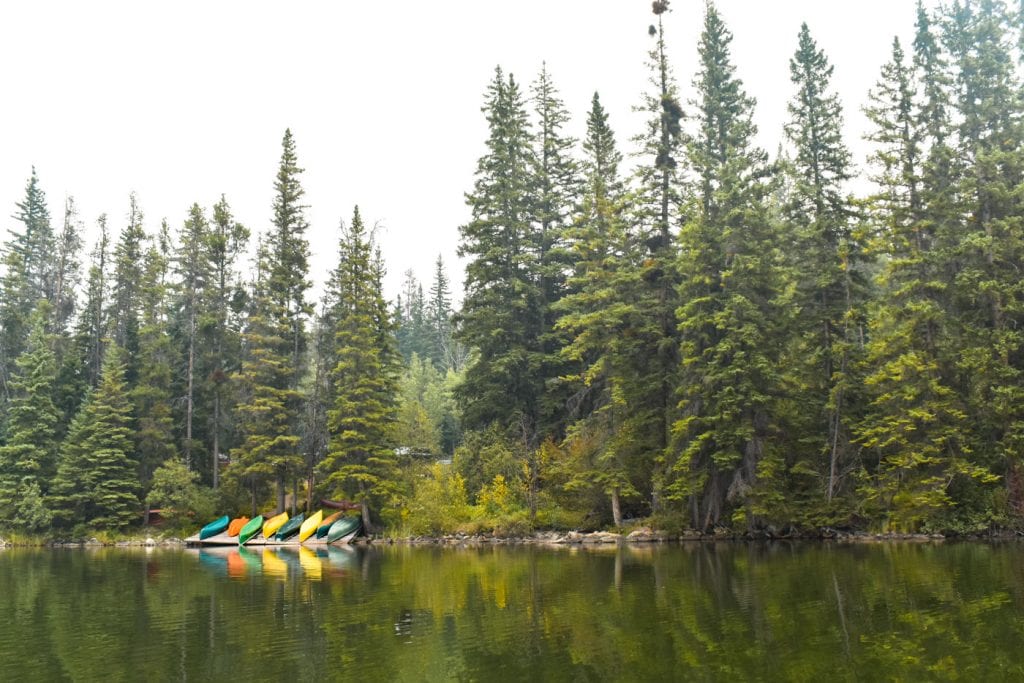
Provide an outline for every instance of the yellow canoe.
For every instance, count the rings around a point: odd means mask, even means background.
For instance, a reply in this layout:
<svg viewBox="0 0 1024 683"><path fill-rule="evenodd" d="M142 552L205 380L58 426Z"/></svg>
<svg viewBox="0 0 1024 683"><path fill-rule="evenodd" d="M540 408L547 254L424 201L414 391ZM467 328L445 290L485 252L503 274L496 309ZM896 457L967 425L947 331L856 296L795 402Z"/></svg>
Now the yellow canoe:
<svg viewBox="0 0 1024 683"><path fill-rule="evenodd" d="M263 530L264 538L269 539L286 523L289 518L288 512L283 512L278 515L271 517L264 523Z"/></svg>
<svg viewBox="0 0 1024 683"><path fill-rule="evenodd" d="M303 522L300 528L298 538L300 544L315 533L319 526L321 525L323 517L323 511L319 510Z"/></svg>

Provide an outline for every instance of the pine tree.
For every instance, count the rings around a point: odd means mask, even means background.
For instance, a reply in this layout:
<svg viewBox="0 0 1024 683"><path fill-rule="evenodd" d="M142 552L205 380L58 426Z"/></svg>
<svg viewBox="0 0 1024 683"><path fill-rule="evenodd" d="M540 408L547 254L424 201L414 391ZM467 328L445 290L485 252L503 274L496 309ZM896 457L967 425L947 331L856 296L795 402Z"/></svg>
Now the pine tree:
<svg viewBox="0 0 1024 683"><path fill-rule="evenodd" d="M305 349L304 320L314 312L305 297L311 284L308 278L309 245L305 235L308 225L305 216L306 206L301 203L304 192L298 179L303 170L298 167L294 140L289 128L284 134L281 158L275 184L273 229L268 236L268 247L271 256L268 273L269 292L284 315L283 324L287 324L291 358L290 371L290 387L296 389L303 372L302 355Z"/></svg>
<svg viewBox="0 0 1024 683"><path fill-rule="evenodd" d="M871 402L858 436L867 449L867 484L860 489L865 505L884 520L883 525L912 530L952 502L947 493L948 482L959 476L986 476L970 464L969 440L962 438L969 431L962 402L948 381L948 372L942 360L944 305L935 293L943 291L934 227L923 199L933 196L922 185L922 140L928 137L935 154L944 134L944 125L931 135L941 115L931 84L925 80L926 99L920 115L915 104L912 77L898 39L894 41L891 61L885 65L866 112L875 128L868 138L877 145L873 158L879 192L872 199L873 214L878 225L878 250L890 254L879 280L881 292L873 311L867 357L872 370L865 379ZM918 64L926 64L935 58L927 32L927 18L919 7Z"/></svg>
<svg viewBox="0 0 1024 683"><path fill-rule="evenodd" d="M45 195L40 186L34 166L25 190L25 199L17 204L17 212L14 217L22 226L20 230L10 232L10 239L2 255L3 275L0 279L0 407L9 393L7 386L16 359L24 349L28 333L28 318L39 299L50 299L52 284L52 264L54 249L54 240Z"/></svg>
<svg viewBox="0 0 1024 683"><path fill-rule="evenodd" d="M969 421L975 428L975 463L1006 474L1013 506L1024 512L1024 494L1019 489L1024 430L1024 304L1019 266L1024 259L1024 230L1020 218L1023 207L1018 191L1024 176L1024 130L1020 121L1021 87L1011 54L1009 23L1005 5L997 0L981 0L977 5L952 3L943 36L955 67L954 94L959 117L955 167L959 171L954 184L960 218L954 251L957 268L952 289L956 318L961 326L958 367L968 391Z"/></svg>
<svg viewBox="0 0 1024 683"><path fill-rule="evenodd" d="M134 386L137 375L137 364L140 306L140 293L146 236L142 224L143 216L134 193L130 197L128 223L122 231L113 252L113 267L109 309L106 314L110 327L109 336L124 352L123 360L126 364L126 380L129 386Z"/></svg>
<svg viewBox="0 0 1024 683"><path fill-rule="evenodd" d="M425 312L428 341L428 356L435 368L443 372L449 369L458 369L457 361L461 354L453 345L452 332L452 311L448 278L442 257L439 253L435 265L434 278L429 291L429 299L426 304Z"/></svg>
<svg viewBox="0 0 1024 683"><path fill-rule="evenodd" d="M784 130L795 151L792 166L795 176L786 216L794 233L794 268L799 274L797 302L802 315L798 323L802 338L800 354L806 361L800 394L808 423L800 430L811 444L819 433L827 436L816 444L818 453L810 453L812 466L824 472L826 501L831 502L841 486L842 472L852 453L851 428L858 403L856 371L862 348L865 289L863 270L865 259L862 234L854 230L854 212L844 186L852 177L850 154L842 139L842 109L837 95L829 92L833 68L811 37L806 23L799 32L798 48L790 62L791 79L798 91L789 105L790 120Z"/></svg>
<svg viewBox="0 0 1024 683"><path fill-rule="evenodd" d="M625 188L618 171L623 157L618 151L606 112L595 92L587 121L587 132L582 145L585 155L582 165L583 187L579 213L567 234L575 268L567 281L569 293L554 305L561 314L557 327L571 336L561 352L579 371L565 375L575 392L569 404L575 407L565 443L567 451L579 454L579 462L568 475L567 488L577 491L594 487L610 502L613 524L622 524L622 498L638 495L635 464L644 456L637 446L646 443L633 432L634 414L629 408L625 391L632 369L632 347L625 332L634 323L635 275L639 267L636 244L630 240L625 218Z"/></svg>
<svg viewBox="0 0 1024 683"><path fill-rule="evenodd" d="M232 475L248 483L252 496L252 514L256 515L257 493L267 481L274 481L277 491L277 509L284 511L285 481L302 466L301 439L295 431L295 419L302 395L292 387L294 372L290 362L294 347L289 336L292 331L279 293L271 291L271 254L262 242L258 248L256 277L250 297L249 309L242 335L243 352L241 368L234 380L238 388L238 402L235 408L235 417L238 434L237 446L231 450Z"/></svg>
<svg viewBox="0 0 1024 683"><path fill-rule="evenodd" d="M84 368L85 380L90 389L95 388L99 382L104 354L107 343L109 278L109 240L106 215L102 214L97 221L99 236L93 251L86 287L86 295L82 310L76 323L76 341Z"/></svg>
<svg viewBox="0 0 1024 683"><path fill-rule="evenodd" d="M212 486L215 490L219 484L219 459L228 426L228 417L231 413L231 393L226 390L229 374L238 367L240 352L240 313L245 293L236 281L236 263L244 253L250 236L249 231L234 219L226 198L222 196L220 200L213 208L213 220L207 235L207 250L210 272L203 297L207 302L206 315L200 323L207 359L203 364L210 369L208 384L212 399L210 414Z"/></svg>
<svg viewBox="0 0 1024 683"><path fill-rule="evenodd" d="M15 372L10 382L12 396L7 414L6 443L0 447L0 528L32 533L41 531L49 525L50 516L43 503L43 494L48 489L56 468L58 411L52 400L55 388L57 368L52 348L53 340L46 328L51 315L49 303L42 299L30 316L30 332L25 351L17 359Z"/></svg>
<svg viewBox="0 0 1024 683"><path fill-rule="evenodd" d="M54 319L52 327L55 333L62 334L66 332L76 312L76 292L81 274L80 253L85 243L81 235L82 230L73 198L68 197L65 202L65 212L63 226L56 245L56 260L53 267L54 274L52 299Z"/></svg>
<svg viewBox="0 0 1024 683"><path fill-rule="evenodd" d="M156 470L167 461L178 457L174 428L172 383L178 358L173 340L169 333L168 296L169 283L165 280L170 267L169 251L165 239L161 239L162 247L150 246L144 258L142 279L139 283L140 317L138 363L138 383L129 390L136 418L132 435L136 447L134 460L139 464L139 480L144 489L148 487Z"/></svg>
<svg viewBox="0 0 1024 683"><path fill-rule="evenodd" d="M333 353L336 363L331 371L331 392L327 419L330 440L325 458L320 465L325 485L333 492L348 496L361 504L364 525L372 529L371 507L391 505L397 492L398 473L395 453L389 439L395 415L397 352L394 348L393 328L381 288L383 267L379 254L375 257L372 237L366 234L357 206L350 225L343 229L339 245L339 263L329 282L330 317L334 325Z"/></svg>
<svg viewBox="0 0 1024 683"><path fill-rule="evenodd" d="M693 526L707 529L726 520L730 508L750 525L756 523L754 497L761 460L771 456L773 434L779 430L775 398L783 382L780 376L780 358L786 326L786 307L780 300L784 282L768 201L772 189L767 154L755 145L756 126L752 122L755 103L746 93L730 59L731 35L712 4L707 6L699 47L700 69L694 83L699 98L695 103L697 131L690 140L688 158L696 179L697 215L682 229L679 327L681 335L682 379L680 386L680 418L672 428L680 451L672 470L677 477L670 488L672 496L688 500Z"/></svg>
<svg viewBox="0 0 1024 683"><path fill-rule="evenodd" d="M684 137L682 127L684 114L678 98L678 89L667 56L663 15L669 11L668 1L653 2L657 23L650 32L656 42L649 54L650 84L652 90L645 94L643 104L637 109L648 116L645 133L634 138L641 160L636 169L636 188L631 199L633 233L630 237L643 252L633 274L639 288L632 302L635 326L631 326L633 379L623 385L625 399L636 419L633 423L635 435L644 440L652 511L660 510L665 476L665 459L671 438L671 428L676 410L679 361L679 340L675 312L679 304L678 246L676 236L680 222L682 191L679 163L683 150Z"/></svg>
<svg viewBox="0 0 1024 683"><path fill-rule="evenodd" d="M561 436L564 431L564 406L568 396L564 383L549 381L566 373L564 358L558 353L567 340L554 327L558 315L552 306L567 293L566 281L570 270L570 256L566 241L566 232L577 208L580 190L579 168L572 154L577 141L564 132L570 118L545 63L531 88L535 125L532 181L534 202L533 211L535 227L532 233L532 247L535 253L538 300L539 371L545 388L538 427L541 438L550 435ZM531 470L529 479L531 508L536 497L537 464L532 447L529 463Z"/></svg>
<svg viewBox="0 0 1024 683"><path fill-rule="evenodd" d="M67 437L61 446L58 470L49 496L49 506L54 516L54 522L64 528L93 528L101 530L123 530L135 520L135 514L139 506L136 463L132 457L132 411L125 380L126 368L123 350L112 344L105 355L101 380L73 421Z"/></svg>
<svg viewBox="0 0 1024 683"><path fill-rule="evenodd" d="M194 468L193 450L201 445L194 440L193 426L196 410L197 376L201 376L200 369L199 349L200 319L206 315L207 302L204 297L212 273L208 250L209 242L209 226L202 208L195 202L189 210L189 215L179 232L178 250L174 260L174 271L177 277L175 298L177 314L176 325L180 344L183 350L185 386L184 407L184 439L182 443L182 452L186 469Z"/></svg>
<svg viewBox="0 0 1024 683"><path fill-rule="evenodd" d="M532 196L531 175L534 164L531 136L524 103L518 84L511 75L506 80L499 66L488 89L484 110L490 128L486 154L479 158L473 192L467 195L472 217L460 230L459 256L470 257L466 269L464 302L459 318L457 338L476 354L476 362L469 366L457 392L467 426L480 429L492 424L517 431L527 443L536 440L543 387L539 332L541 294L538 289L536 253L531 244Z"/></svg>

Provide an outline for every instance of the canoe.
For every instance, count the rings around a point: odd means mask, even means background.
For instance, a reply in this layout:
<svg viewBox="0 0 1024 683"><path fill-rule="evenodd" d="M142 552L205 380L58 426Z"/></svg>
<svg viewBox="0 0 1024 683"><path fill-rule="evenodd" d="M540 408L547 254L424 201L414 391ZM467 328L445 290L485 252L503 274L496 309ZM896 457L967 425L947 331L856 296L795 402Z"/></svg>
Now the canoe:
<svg viewBox="0 0 1024 683"><path fill-rule="evenodd" d="M239 545L243 545L260 532L261 529L264 522L264 517L260 515L247 522L239 532Z"/></svg>
<svg viewBox="0 0 1024 683"><path fill-rule="evenodd" d="M314 534L322 522L323 516L322 510L319 510L303 522L300 528L298 537L299 543L303 542L313 534Z"/></svg>
<svg viewBox="0 0 1024 683"><path fill-rule="evenodd" d="M304 513L300 513L297 515L287 520L285 524L281 526L275 535L276 540L281 541L288 539L289 537L298 533L304 519Z"/></svg>
<svg viewBox="0 0 1024 683"><path fill-rule="evenodd" d="M344 511L338 511L323 519L316 532L316 538L321 539L326 537L330 528L344 513Z"/></svg>
<svg viewBox="0 0 1024 683"><path fill-rule="evenodd" d="M231 519L226 515L211 522L200 529L199 539L202 540L221 533L228 528Z"/></svg>
<svg viewBox="0 0 1024 683"><path fill-rule="evenodd" d="M283 512L275 516L271 517L264 522L263 529L264 538L269 539L288 521L289 517L288 512Z"/></svg>
<svg viewBox="0 0 1024 683"><path fill-rule="evenodd" d="M248 517L243 516L232 520L228 527L227 533L229 537L234 537L238 536L242 528L250 521Z"/></svg>
<svg viewBox="0 0 1024 683"><path fill-rule="evenodd" d="M327 535L327 543L334 543L337 541L344 543L348 542L361 528L361 517L343 517L333 524Z"/></svg>

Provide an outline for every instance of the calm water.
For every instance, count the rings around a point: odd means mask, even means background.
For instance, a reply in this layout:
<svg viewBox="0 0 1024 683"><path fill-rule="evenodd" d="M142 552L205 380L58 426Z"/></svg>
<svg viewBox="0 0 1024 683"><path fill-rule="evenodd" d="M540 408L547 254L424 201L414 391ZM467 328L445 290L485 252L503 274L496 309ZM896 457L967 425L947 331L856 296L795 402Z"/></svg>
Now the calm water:
<svg viewBox="0 0 1024 683"><path fill-rule="evenodd" d="M450 680L730 680L1024 679L1024 544L911 544L840 546L814 544L696 545L592 550L507 547L463 549L392 547L293 551L79 550L0 550L0 681L101 680L372 680L395 681Z"/></svg>

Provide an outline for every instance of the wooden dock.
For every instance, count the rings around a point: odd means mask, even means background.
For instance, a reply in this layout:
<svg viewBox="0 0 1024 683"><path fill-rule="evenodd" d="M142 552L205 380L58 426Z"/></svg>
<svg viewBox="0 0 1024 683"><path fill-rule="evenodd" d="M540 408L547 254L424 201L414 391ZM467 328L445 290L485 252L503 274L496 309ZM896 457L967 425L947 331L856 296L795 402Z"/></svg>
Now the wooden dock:
<svg viewBox="0 0 1024 683"><path fill-rule="evenodd" d="M272 538L267 540L260 535L251 539L246 543L245 547L265 546L282 547L315 547L327 545L326 539L312 537L300 544L297 536L281 541ZM238 537L229 535L225 532L201 540L198 533L185 539L186 544L190 546L238 546Z"/></svg>

